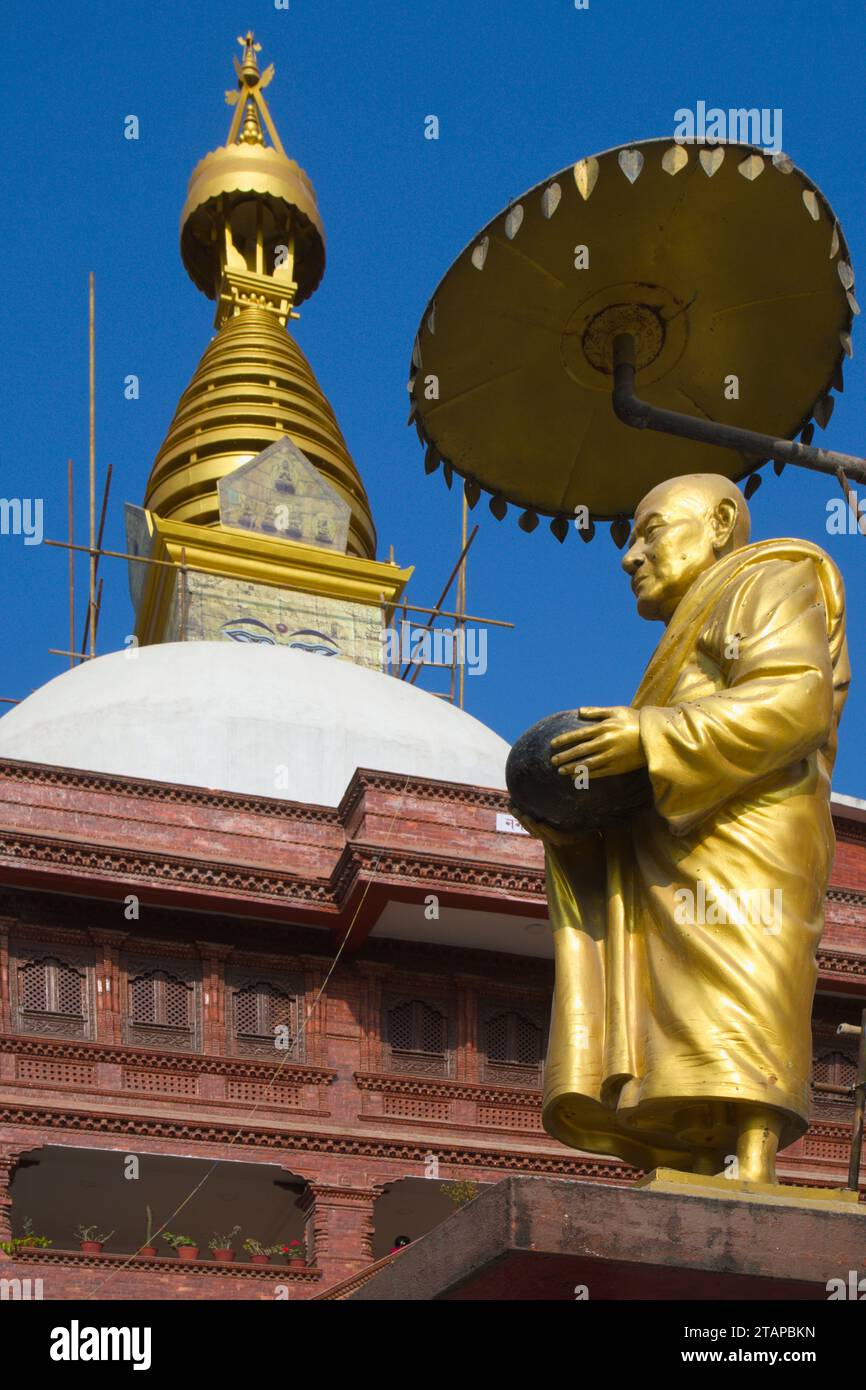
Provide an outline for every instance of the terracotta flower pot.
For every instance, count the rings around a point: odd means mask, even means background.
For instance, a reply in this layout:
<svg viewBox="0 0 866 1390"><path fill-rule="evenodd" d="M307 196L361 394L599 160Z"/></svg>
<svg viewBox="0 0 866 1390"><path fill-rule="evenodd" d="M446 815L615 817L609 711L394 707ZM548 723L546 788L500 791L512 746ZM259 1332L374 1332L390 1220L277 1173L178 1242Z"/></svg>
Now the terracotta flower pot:
<svg viewBox="0 0 866 1390"><path fill-rule="evenodd" d="M152 1258L157 1256L158 1252L157 1248L151 1245L145 1245L137 1252L140 1257L145 1258Z"/></svg>
<svg viewBox="0 0 866 1390"><path fill-rule="evenodd" d="M80 1242L80 1248L83 1253L96 1254L100 1253L103 1247L103 1242L88 1240L84 1240Z"/></svg>
<svg viewBox="0 0 866 1390"><path fill-rule="evenodd" d="M179 1260L188 1262L198 1260L199 1256L199 1248L194 1246L177 1246L177 1255Z"/></svg>
<svg viewBox="0 0 866 1390"><path fill-rule="evenodd" d="M267 1254L251 1254L249 1257L250 1263L257 1264L270 1264L270 1256Z"/></svg>
<svg viewBox="0 0 866 1390"><path fill-rule="evenodd" d="M212 1252L215 1262L222 1263L230 1263L234 1261L235 1257L235 1250L228 1248L215 1248Z"/></svg>
<svg viewBox="0 0 866 1390"><path fill-rule="evenodd" d="M291 1256L288 1260L288 1264L290 1268L306 1268L306 1259L302 1256Z"/></svg>

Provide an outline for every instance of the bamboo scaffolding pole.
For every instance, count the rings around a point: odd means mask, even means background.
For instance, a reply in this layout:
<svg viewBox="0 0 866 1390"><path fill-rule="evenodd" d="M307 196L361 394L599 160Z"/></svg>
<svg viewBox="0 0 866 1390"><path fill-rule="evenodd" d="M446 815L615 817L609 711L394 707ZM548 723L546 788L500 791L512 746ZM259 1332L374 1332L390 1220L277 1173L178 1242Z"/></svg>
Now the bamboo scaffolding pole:
<svg viewBox="0 0 866 1390"><path fill-rule="evenodd" d="M113 465L109 464L104 485L99 525L96 542L96 553L93 568L94 581L98 573L99 563L102 553L102 543L106 518L109 495L113 472ZM82 647L86 648L88 644L88 635L90 631L90 615L89 609L85 623ZM91 655L95 655L95 633L92 647ZM73 640L71 646L75 645Z"/></svg>
<svg viewBox="0 0 866 1390"><path fill-rule="evenodd" d="M464 491L462 501L462 534L463 562L461 566L458 581L458 596L457 608L464 616L457 626L459 644L455 653L455 659L459 659L459 708L464 709L465 691L465 617L467 598L467 573L468 561L466 544L468 521L468 502Z"/></svg>
<svg viewBox="0 0 866 1390"><path fill-rule="evenodd" d="M95 511L95 295L94 274L90 271L89 278L89 527L90 549L89 580L89 611L90 655L95 655L95 615L96 557L95 548L96 534Z"/></svg>
<svg viewBox="0 0 866 1390"><path fill-rule="evenodd" d="M68 488L68 536L70 548L68 556L69 617L70 632L69 645L71 653L75 648L75 574L74 570L75 556L71 548L74 544L74 475L73 462L70 457L67 464ZM75 665L74 659L70 657L70 667Z"/></svg>
<svg viewBox="0 0 866 1390"><path fill-rule="evenodd" d="M104 580L101 576L98 584L94 622L94 648L97 634L99 620L101 613L103 589Z"/></svg>
<svg viewBox="0 0 866 1390"><path fill-rule="evenodd" d="M432 612L433 616L426 626L422 629L422 633L430 631L436 616L450 616L456 619L460 617L460 613L446 614L441 612L440 607L462 565L469 550L478 532L477 524L462 549L443 589L436 607ZM414 684L422 668L422 663L409 660L400 678L405 680L410 670L415 667L414 673L409 684ZM474 618L470 621L484 622L484 619ZM496 624L504 626L514 626L509 624Z"/></svg>

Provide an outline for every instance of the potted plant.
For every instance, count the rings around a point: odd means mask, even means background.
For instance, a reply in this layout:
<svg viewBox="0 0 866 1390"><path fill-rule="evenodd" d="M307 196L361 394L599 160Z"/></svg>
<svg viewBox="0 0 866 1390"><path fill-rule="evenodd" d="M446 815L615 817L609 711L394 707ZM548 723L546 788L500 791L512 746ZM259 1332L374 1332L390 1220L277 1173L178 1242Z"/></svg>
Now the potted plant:
<svg viewBox="0 0 866 1390"><path fill-rule="evenodd" d="M34 1235L33 1224L31 1217L25 1217L22 1224L22 1236L0 1243L0 1250L12 1257L23 1251L33 1252L39 1249L48 1249L54 1242L47 1237Z"/></svg>
<svg viewBox="0 0 866 1390"><path fill-rule="evenodd" d="M145 1242L136 1253L140 1257L155 1258L158 1254L157 1248L153 1243L153 1227L152 1210L149 1204L146 1208L147 1217Z"/></svg>
<svg viewBox="0 0 866 1390"><path fill-rule="evenodd" d="M249 1238L243 1242L243 1248L248 1255L251 1263L258 1264L268 1264L272 1255L277 1252L281 1247L277 1246L267 1247L257 1240Z"/></svg>
<svg viewBox="0 0 866 1390"><path fill-rule="evenodd" d="M304 1243L297 1239L292 1239L286 1244L279 1247L280 1252L285 1258L285 1262L291 1267L306 1267L306 1251Z"/></svg>
<svg viewBox="0 0 866 1390"><path fill-rule="evenodd" d="M191 1236L177 1235L170 1232L165 1232L163 1238L175 1251L179 1260L188 1262L197 1260L199 1256L199 1247Z"/></svg>
<svg viewBox="0 0 866 1390"><path fill-rule="evenodd" d="M236 1253L232 1245L233 1238L240 1232L240 1226L236 1225L226 1236L215 1233L209 1243L209 1247L213 1253L213 1257L216 1262L229 1263L234 1261Z"/></svg>
<svg viewBox="0 0 866 1390"><path fill-rule="evenodd" d="M92 1254L97 1254L101 1252L104 1245L114 1232L100 1233L95 1225L86 1226L78 1225L75 1234L79 1237L81 1252Z"/></svg>

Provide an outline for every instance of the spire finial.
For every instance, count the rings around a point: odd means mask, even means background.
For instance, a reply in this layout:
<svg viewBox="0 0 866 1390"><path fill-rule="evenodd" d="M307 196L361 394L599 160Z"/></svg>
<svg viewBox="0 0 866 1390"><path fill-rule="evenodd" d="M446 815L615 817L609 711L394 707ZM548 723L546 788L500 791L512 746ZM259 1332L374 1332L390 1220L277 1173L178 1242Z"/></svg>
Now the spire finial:
<svg viewBox="0 0 866 1390"><path fill-rule="evenodd" d="M195 284L217 304L217 327L248 307L274 313L282 326L297 314L294 307L315 292L325 268L324 233L312 183L297 163L286 156L263 93L274 77L273 63L261 72L257 56L260 49L251 30L238 39L242 52L234 56L236 87L224 95L233 112L226 143L202 158L193 172L181 220L181 256Z"/></svg>
<svg viewBox="0 0 866 1390"><path fill-rule="evenodd" d="M256 54L261 51L261 45L255 41L253 31L249 29L244 37L238 36L237 41L243 49L242 62L234 56L233 63L238 78L237 89L225 92L226 103L236 108L230 127L227 144L240 143L265 145L262 124L266 128L276 150L281 154L285 153L266 104L263 92L274 76L274 65L270 64L264 72L260 72Z"/></svg>
<svg viewBox="0 0 866 1390"><path fill-rule="evenodd" d="M244 50L243 57L243 62L240 67L239 75L249 85L253 85L259 76L259 68L255 54L261 51L261 45L255 41L253 31L249 29L244 37L238 36L237 41Z"/></svg>

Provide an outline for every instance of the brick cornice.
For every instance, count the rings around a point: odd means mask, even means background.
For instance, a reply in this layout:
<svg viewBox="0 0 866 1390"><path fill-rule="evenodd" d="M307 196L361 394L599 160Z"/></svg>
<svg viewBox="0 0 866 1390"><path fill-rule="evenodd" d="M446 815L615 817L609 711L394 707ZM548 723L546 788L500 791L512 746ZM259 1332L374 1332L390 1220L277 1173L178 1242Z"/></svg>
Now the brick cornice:
<svg viewBox="0 0 866 1390"><path fill-rule="evenodd" d="M95 773L20 760L0 759L0 780L35 783L126 796L134 799L200 806L205 808L252 812L256 814L306 822L312 821L334 825L339 824L339 809L243 793L237 793L112 774Z"/></svg>
<svg viewBox="0 0 866 1390"><path fill-rule="evenodd" d="M373 1204L381 1194L376 1188L360 1188L344 1185L320 1183L314 1180L308 1184L307 1190L297 1199L297 1205L304 1207L312 1204L312 1200L321 1201L327 1205L350 1205Z"/></svg>
<svg viewBox="0 0 866 1390"><path fill-rule="evenodd" d="M866 908L866 894L855 890L831 886L826 891L826 901L834 902Z"/></svg>
<svg viewBox="0 0 866 1390"><path fill-rule="evenodd" d="M541 1089L520 1089L466 1082L442 1078L435 1079L382 1073L355 1072L354 1078L359 1090L390 1094L405 1095L428 1098L463 1099L489 1104L536 1110L541 1108Z"/></svg>
<svg viewBox="0 0 866 1390"><path fill-rule="evenodd" d="M245 1080L277 1081L281 1084L307 1085L329 1085L336 1079L337 1072L333 1069L287 1063L283 1065L255 1059L151 1050L127 1046L108 1046L95 1042L50 1039L17 1034L0 1036L0 1051L11 1054L47 1058L54 1060L114 1063L176 1073L224 1075Z"/></svg>
<svg viewBox="0 0 866 1390"><path fill-rule="evenodd" d="M834 808L833 813L833 821L839 841L843 843L866 843L866 823L848 818Z"/></svg>
<svg viewBox="0 0 866 1390"><path fill-rule="evenodd" d="M368 789L422 798L500 810L507 808L509 797L505 790L472 786L426 777L361 768L354 773L338 806L332 807L252 794L210 789L118 774L100 773L17 759L0 759L0 779L41 784L171 803L248 812L290 820L311 821L335 825L346 822Z"/></svg>
<svg viewBox="0 0 866 1390"><path fill-rule="evenodd" d="M190 888L243 898L276 900L288 909L313 908L336 916L360 878L375 878L377 884L388 882L401 885L425 883L526 896L531 902L544 899L544 870L400 849L384 849L380 846L353 841L346 844L329 878L315 879L287 872L181 856L125 850L112 846L93 847L67 839L0 832L0 865L18 868L24 863L84 874L90 882L101 880L126 885L147 884Z"/></svg>
<svg viewBox="0 0 866 1390"><path fill-rule="evenodd" d="M850 977L866 979L866 951L862 954L855 952L844 952L830 948L820 947L816 956L819 972L824 975L839 975Z"/></svg>
<svg viewBox="0 0 866 1390"><path fill-rule="evenodd" d="M67 839L0 832L0 863L16 867L24 863L81 871L91 880L106 879L130 884L143 883L175 884L239 895L278 898L287 905L327 905L331 896L327 883L289 873L190 857L124 850L114 846L92 846Z"/></svg>
<svg viewBox="0 0 866 1390"><path fill-rule="evenodd" d="M843 1124L826 1121L815 1120L810 1122L807 1134L803 1138L810 1137L830 1138L850 1142L853 1120L847 1124Z"/></svg>
<svg viewBox="0 0 866 1390"><path fill-rule="evenodd" d="M360 768L353 775L338 808L341 820L348 820L364 797L367 789L399 795L411 794L414 798L500 810L508 809L509 797L506 791L417 776Z"/></svg>
<svg viewBox="0 0 866 1390"><path fill-rule="evenodd" d="M360 873L375 875L376 880L404 884L408 881L455 886L526 895L532 900L543 899L545 890L545 869L469 859L430 852L385 847L352 839L346 846L334 871L334 882L339 891Z"/></svg>
<svg viewBox="0 0 866 1390"><path fill-rule="evenodd" d="M6 1102L0 1104L0 1123L34 1129L33 1148L45 1143L53 1132L117 1135L145 1139L161 1139L229 1145L237 1158L246 1146L260 1150L272 1149L285 1154L335 1155L416 1163L423 1168L433 1152L443 1164L506 1172L524 1172L576 1177L596 1176L615 1181L635 1179L638 1170L616 1161L588 1156L573 1157L565 1150L555 1153L527 1149L504 1151L493 1146L486 1149L443 1141L432 1136L420 1140L305 1130L288 1131L284 1126L269 1128L248 1124L97 1111Z"/></svg>

